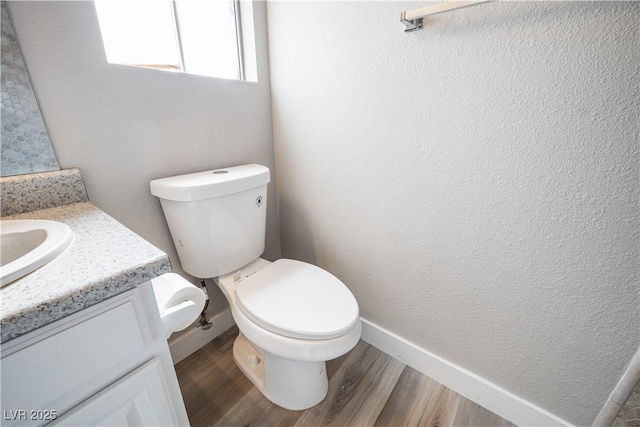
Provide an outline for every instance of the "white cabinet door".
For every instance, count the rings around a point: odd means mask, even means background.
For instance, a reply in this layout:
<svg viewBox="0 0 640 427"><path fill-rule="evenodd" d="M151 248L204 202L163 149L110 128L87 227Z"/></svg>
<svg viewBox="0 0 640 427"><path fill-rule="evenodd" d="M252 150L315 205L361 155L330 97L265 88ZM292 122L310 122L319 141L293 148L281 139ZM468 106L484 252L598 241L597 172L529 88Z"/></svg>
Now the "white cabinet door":
<svg viewBox="0 0 640 427"><path fill-rule="evenodd" d="M49 425L64 426L154 426L177 425L178 421L171 409L172 405L168 388L159 360L155 358L148 362L55 420Z"/></svg>

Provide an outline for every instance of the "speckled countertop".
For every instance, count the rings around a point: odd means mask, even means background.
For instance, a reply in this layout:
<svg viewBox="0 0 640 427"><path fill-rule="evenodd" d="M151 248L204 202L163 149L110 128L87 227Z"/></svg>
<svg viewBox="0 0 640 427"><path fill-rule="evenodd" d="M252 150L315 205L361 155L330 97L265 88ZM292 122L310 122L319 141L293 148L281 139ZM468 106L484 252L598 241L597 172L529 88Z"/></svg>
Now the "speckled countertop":
<svg viewBox="0 0 640 427"><path fill-rule="evenodd" d="M75 233L75 240L66 251L51 262L30 274L2 288L0 292L1 301L0 323L1 343L12 339L133 288L137 285L172 270L166 254L125 227L89 202L81 202L1 218L5 219L46 219L59 221L68 224Z"/></svg>

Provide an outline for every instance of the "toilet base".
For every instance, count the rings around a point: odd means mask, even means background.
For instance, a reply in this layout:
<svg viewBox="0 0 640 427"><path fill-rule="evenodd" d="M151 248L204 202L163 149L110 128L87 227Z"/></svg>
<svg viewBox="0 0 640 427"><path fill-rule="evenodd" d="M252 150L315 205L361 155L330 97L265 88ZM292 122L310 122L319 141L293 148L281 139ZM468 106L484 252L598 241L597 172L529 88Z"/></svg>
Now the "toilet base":
<svg viewBox="0 0 640 427"><path fill-rule="evenodd" d="M280 357L264 351L249 342L241 332L234 342L233 351L234 360L241 370L262 393L266 397L275 404L289 410L304 410L316 405L324 399L328 390L328 380L325 362L305 362L292 360Z"/></svg>

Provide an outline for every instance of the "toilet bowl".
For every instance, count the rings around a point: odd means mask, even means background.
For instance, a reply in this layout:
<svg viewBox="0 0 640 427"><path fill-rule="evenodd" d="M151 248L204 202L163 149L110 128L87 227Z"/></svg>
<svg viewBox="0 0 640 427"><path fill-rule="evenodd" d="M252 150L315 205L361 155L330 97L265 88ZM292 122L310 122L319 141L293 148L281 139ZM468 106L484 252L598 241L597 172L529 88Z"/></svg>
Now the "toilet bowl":
<svg viewBox="0 0 640 427"><path fill-rule="evenodd" d="M320 268L298 261L281 259L271 263L260 258L237 271L217 278L216 282L228 300L235 321L240 331L233 348L234 359L239 368L269 400L286 409L300 410L312 407L324 399L329 388L325 362L343 355L356 345L361 335L361 326L356 300L347 288L336 278ZM298 283L302 289L296 294L292 290L298 280L306 280ZM279 310L291 304L298 304L297 310Z"/></svg>
<svg viewBox="0 0 640 427"><path fill-rule="evenodd" d="M358 305L350 290L337 278L321 268L300 261L280 259L272 263L259 257L265 248L267 185L270 181L270 172L266 166L251 164L154 180L150 182L151 193L159 197L183 270L189 274L200 279L213 278L227 299L240 333L234 344L233 355L238 367L269 400L286 409L301 410L311 407L323 400L328 390L328 381L325 362L345 354L357 344L361 333Z"/></svg>

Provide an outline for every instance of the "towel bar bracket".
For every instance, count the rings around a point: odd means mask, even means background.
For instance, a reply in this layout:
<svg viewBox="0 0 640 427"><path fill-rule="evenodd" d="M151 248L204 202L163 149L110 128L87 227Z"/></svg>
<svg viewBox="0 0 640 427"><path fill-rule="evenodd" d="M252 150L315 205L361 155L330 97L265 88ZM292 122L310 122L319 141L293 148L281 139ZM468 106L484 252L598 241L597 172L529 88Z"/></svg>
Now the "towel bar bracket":
<svg viewBox="0 0 640 427"><path fill-rule="evenodd" d="M410 19L406 19L406 11L401 13L401 15L400 20L403 25L405 25L404 31L409 32L417 30L421 28L423 23L423 18Z"/></svg>
<svg viewBox="0 0 640 427"><path fill-rule="evenodd" d="M467 1L449 0L434 5L411 11L405 11L401 13L400 22L405 25L404 32L410 32L422 28L423 24L423 18L455 10L490 2L496 0L465 0Z"/></svg>

